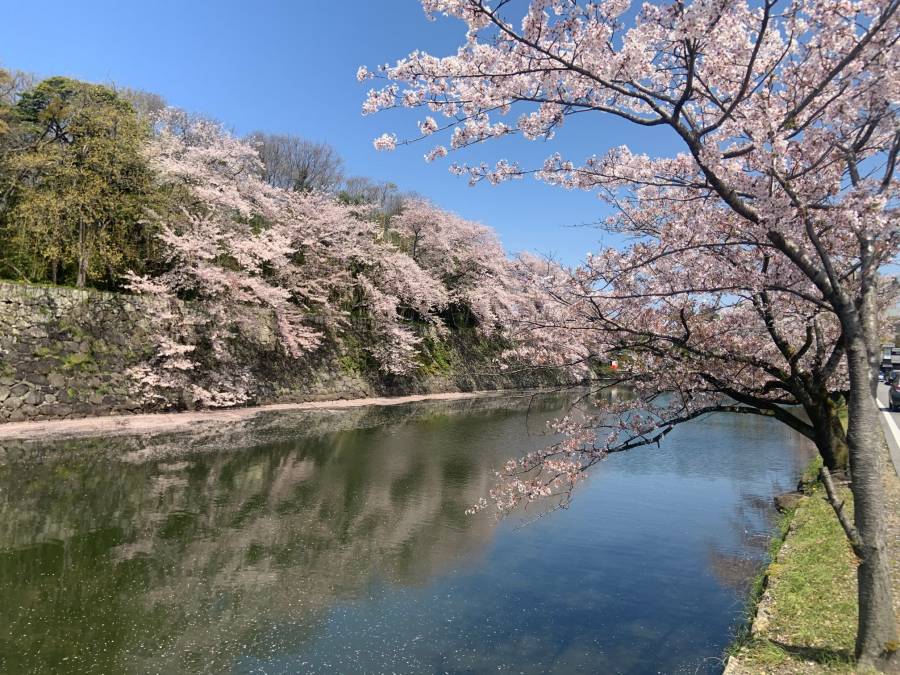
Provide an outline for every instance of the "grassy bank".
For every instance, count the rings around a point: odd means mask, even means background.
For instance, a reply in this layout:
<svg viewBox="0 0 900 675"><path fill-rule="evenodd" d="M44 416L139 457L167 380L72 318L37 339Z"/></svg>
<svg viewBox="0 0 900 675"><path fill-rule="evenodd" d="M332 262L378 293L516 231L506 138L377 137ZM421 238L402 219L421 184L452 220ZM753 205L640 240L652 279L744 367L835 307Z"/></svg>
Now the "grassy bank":
<svg viewBox="0 0 900 675"><path fill-rule="evenodd" d="M782 516L770 550L771 563L755 582L748 610L754 625L744 630L729 650L732 657L725 672L736 675L755 673L845 673L853 671L852 655L857 621L855 559L831 507L824 498L824 489L818 482L806 481L805 495L794 509ZM842 488L841 493L852 515L852 498L849 489ZM807 478L813 477L818 470L817 461L807 471Z"/></svg>

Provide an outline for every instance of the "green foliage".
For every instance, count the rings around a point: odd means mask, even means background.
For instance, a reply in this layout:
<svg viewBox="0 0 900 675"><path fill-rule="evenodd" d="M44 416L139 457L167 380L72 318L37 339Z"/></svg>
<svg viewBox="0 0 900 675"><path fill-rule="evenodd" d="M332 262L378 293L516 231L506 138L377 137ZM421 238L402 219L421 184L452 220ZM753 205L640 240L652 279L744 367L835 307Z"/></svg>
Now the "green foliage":
<svg viewBox="0 0 900 675"><path fill-rule="evenodd" d="M0 138L9 133L10 129L9 119L11 115L12 108L5 99L6 97L0 98ZM4 70L0 69L0 93L10 91L13 86L13 78L11 74Z"/></svg>
<svg viewBox="0 0 900 675"><path fill-rule="evenodd" d="M23 92L13 107L7 106L4 119L8 120L0 161L0 193L7 196L0 204L0 275L32 281L116 287L123 272L130 270L141 271L152 246L152 235L142 218L159 198L143 148L150 135L149 125L139 120L132 106L109 88L54 76Z"/></svg>
<svg viewBox="0 0 900 675"><path fill-rule="evenodd" d="M66 357L63 362L62 366L63 370L70 371L79 371L83 372L96 370L96 364L93 358L88 354L80 352L76 352Z"/></svg>
<svg viewBox="0 0 900 675"><path fill-rule="evenodd" d="M423 339L421 346L420 361L421 364L420 369L424 374L431 375L443 375L450 374L453 369L452 363L453 355L447 344L438 336L428 334Z"/></svg>
<svg viewBox="0 0 900 675"><path fill-rule="evenodd" d="M364 343L360 335L352 331L348 331L341 337L341 353L337 360L342 371L348 374L362 376L376 376L379 368L378 364L368 351L364 349Z"/></svg>

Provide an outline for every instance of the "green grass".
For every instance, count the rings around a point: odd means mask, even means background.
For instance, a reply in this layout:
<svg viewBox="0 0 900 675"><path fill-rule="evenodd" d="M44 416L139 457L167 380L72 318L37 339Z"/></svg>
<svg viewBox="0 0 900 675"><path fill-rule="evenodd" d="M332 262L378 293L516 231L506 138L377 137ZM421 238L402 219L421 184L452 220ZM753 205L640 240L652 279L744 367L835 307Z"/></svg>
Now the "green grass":
<svg viewBox="0 0 900 675"><path fill-rule="evenodd" d="M783 544L776 543L784 537L776 535L773 553L782 556L766 570L768 593L772 599L769 624L757 636L740 635L730 651L739 655L742 672L761 672L775 668L774 672L819 672L838 673L853 672L852 658L857 619L856 592L856 560L831 507L824 498L824 488L814 483L808 489L808 496L778 525L782 532L790 524L791 530ZM845 487L840 493L846 501L848 511L852 516L852 497ZM811 466L807 471L806 478L818 469Z"/></svg>
<svg viewBox="0 0 900 675"><path fill-rule="evenodd" d="M819 481L819 476L823 463L821 456L817 455L813 461L806 467L801 475L800 482L804 491L808 491L815 488Z"/></svg>

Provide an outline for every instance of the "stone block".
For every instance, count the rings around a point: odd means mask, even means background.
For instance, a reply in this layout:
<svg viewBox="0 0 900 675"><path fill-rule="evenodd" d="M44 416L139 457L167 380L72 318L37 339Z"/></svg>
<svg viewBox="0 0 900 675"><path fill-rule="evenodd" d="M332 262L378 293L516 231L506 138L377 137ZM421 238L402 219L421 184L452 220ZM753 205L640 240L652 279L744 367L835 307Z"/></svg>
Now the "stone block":
<svg viewBox="0 0 900 675"><path fill-rule="evenodd" d="M35 372L31 372L26 374L24 378L26 381L34 385L41 386L45 386L49 384L48 376Z"/></svg>
<svg viewBox="0 0 900 675"><path fill-rule="evenodd" d="M46 357L37 360L33 362L32 367L35 372L45 376L49 374L58 364L56 359Z"/></svg>
<svg viewBox="0 0 900 675"><path fill-rule="evenodd" d="M89 403L80 402L73 405L72 408L73 413L80 416L89 416L95 414L97 411L95 407Z"/></svg>
<svg viewBox="0 0 900 675"><path fill-rule="evenodd" d="M51 418L61 418L70 415L73 411L71 405L60 404L56 404L44 405L39 408L42 414L46 415Z"/></svg>
<svg viewBox="0 0 900 675"><path fill-rule="evenodd" d="M804 497L803 493L795 492L791 492L775 496L774 501L776 508L779 512L785 512L796 507Z"/></svg>

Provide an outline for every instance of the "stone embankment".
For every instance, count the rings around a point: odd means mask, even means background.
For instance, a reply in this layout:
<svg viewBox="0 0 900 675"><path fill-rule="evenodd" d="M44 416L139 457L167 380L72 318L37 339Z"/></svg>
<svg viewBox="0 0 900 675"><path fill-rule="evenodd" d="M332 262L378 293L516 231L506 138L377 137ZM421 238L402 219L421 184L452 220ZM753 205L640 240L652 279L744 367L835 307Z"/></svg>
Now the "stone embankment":
<svg viewBox="0 0 900 675"><path fill-rule="evenodd" d="M28 286L0 283L0 422L62 418L141 411L143 404L133 396L133 386L125 371L142 358L139 345L147 342L148 325L144 298L68 288Z"/></svg>
<svg viewBox="0 0 900 675"><path fill-rule="evenodd" d="M153 319L157 298L61 287L24 285L0 282L0 423L191 410L199 407L188 388L148 399L140 392L128 370L148 362L157 346ZM250 314L244 323L255 328L257 334L244 343L234 344L233 360L253 374L252 389L246 405L255 405L463 391L526 388L572 383L558 372L500 372L495 365L463 353L451 354L454 365L437 372L425 372L413 377L384 379L379 375L348 368L340 343L308 360L290 360L281 353L275 337L274 318L264 309L240 308ZM215 371L205 368L201 360L196 377L213 376ZM167 311L181 312L179 304Z"/></svg>

